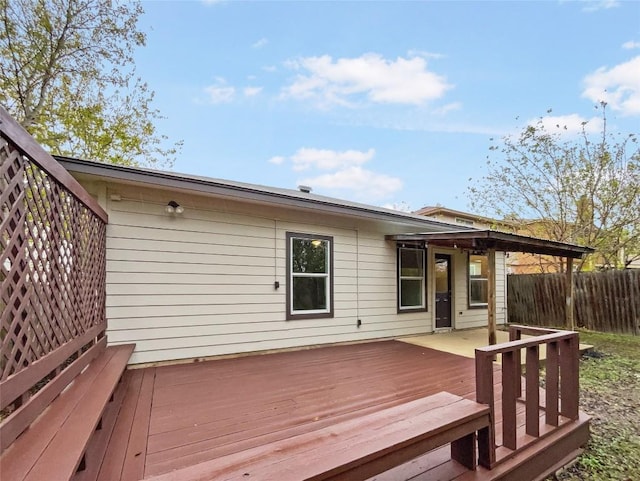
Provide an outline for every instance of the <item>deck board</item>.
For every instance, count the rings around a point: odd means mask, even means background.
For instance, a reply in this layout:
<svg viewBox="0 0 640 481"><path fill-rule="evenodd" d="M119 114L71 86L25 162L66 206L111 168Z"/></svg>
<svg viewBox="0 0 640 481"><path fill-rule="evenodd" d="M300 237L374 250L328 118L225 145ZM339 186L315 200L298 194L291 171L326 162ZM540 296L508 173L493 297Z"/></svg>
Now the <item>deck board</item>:
<svg viewBox="0 0 640 481"><path fill-rule="evenodd" d="M470 398L475 396L475 364L472 360L430 349L393 341L380 342L221 360L193 365L180 365L155 368L156 376L146 458L145 476L156 475L320 428L355 416L444 391Z"/></svg>
<svg viewBox="0 0 640 481"><path fill-rule="evenodd" d="M443 391L475 400L475 360L394 340L368 343L235 358L196 363L147 368L130 372L136 381L131 383L120 415L110 444L119 444L118 450L109 445L111 459L105 461L101 479L135 480L160 475L235 453L309 432L368 413ZM453 479L464 468L444 455L447 449L436 451L398 468L392 478L381 475L375 479L408 479L425 472L443 473L443 479ZM496 413L501 413L501 391L496 389ZM524 406L518 405L518 419L524 423ZM111 464L123 466L118 478ZM494 382L498 387L500 376L496 371ZM502 439L499 425L496 440Z"/></svg>

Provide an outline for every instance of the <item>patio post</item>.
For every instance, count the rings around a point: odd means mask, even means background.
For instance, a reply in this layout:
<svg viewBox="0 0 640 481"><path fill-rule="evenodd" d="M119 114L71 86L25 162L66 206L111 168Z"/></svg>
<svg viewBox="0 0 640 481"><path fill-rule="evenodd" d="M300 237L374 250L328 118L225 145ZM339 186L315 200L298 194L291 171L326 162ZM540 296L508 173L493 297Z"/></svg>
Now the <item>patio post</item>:
<svg viewBox="0 0 640 481"><path fill-rule="evenodd" d="M566 273L566 279L565 294L566 298L565 317L565 327L571 330L574 330L574 283L573 262L573 258L567 256Z"/></svg>
<svg viewBox="0 0 640 481"><path fill-rule="evenodd" d="M495 293L496 289L496 267L495 263L496 257L494 248L490 248L488 251L488 290L487 294L488 310L488 319L489 345L494 345L497 343L496 324L496 297Z"/></svg>

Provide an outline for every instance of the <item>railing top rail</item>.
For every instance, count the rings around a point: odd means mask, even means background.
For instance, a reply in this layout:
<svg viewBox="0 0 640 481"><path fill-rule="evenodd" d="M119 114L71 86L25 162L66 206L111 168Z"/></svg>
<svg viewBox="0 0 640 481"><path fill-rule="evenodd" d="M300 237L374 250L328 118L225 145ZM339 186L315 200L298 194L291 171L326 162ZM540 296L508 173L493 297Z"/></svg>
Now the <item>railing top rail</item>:
<svg viewBox="0 0 640 481"><path fill-rule="evenodd" d="M509 325L509 331L518 331L526 335L534 335L536 336L544 334L549 334L553 333L562 332L562 330L556 329L547 328L530 326L518 325Z"/></svg>
<svg viewBox="0 0 640 481"><path fill-rule="evenodd" d="M10 139L19 150L33 161L49 175L61 184L105 223L109 222L107 214L93 197L47 152L39 145L19 123L14 120L4 108L0 105L0 132L8 139Z"/></svg>
<svg viewBox="0 0 640 481"><path fill-rule="evenodd" d="M543 344L552 341L559 341L579 336L578 333L573 331L559 331L552 333L526 339L507 342L497 345L475 348L476 354L492 355L516 350Z"/></svg>

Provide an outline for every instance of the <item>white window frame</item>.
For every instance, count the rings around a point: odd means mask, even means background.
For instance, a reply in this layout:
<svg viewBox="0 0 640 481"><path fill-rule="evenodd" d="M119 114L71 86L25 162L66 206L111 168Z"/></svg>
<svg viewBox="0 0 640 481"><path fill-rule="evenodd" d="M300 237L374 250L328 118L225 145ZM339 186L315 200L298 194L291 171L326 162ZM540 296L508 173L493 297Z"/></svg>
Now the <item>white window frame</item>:
<svg viewBox="0 0 640 481"><path fill-rule="evenodd" d="M397 260L398 286L398 297L397 304L399 312L418 311L422 311L426 310L426 253L425 249L417 247L398 247ZM404 250L419 251L422 255L422 276L402 276L402 257L401 252ZM402 303L402 280L421 280L421 305L403 306Z"/></svg>
<svg viewBox="0 0 640 481"><path fill-rule="evenodd" d="M287 274L288 278L287 289L287 320L310 318L318 318L333 317L334 313L333 304L333 237L319 235L287 232ZM294 251L293 246L295 239L304 240L318 241L322 243L326 243L326 251L325 255L326 265L325 264L326 272L322 273L297 273L293 272L293 257ZM325 283L326 307L322 309L298 310L294 310L294 292L293 294L294 285L293 281L295 277L302 278L325 278Z"/></svg>
<svg viewBox="0 0 640 481"><path fill-rule="evenodd" d="M488 302L472 302L471 295L472 290L471 287L472 282L484 282L486 285L485 292L487 292L488 286L488 277L483 277L476 275L472 276L471 271L472 262L471 261L472 256L479 257L485 257L487 260L487 268L489 268L488 263L488 255L473 254L469 254L467 262L468 289L468 304L469 308L488 308Z"/></svg>

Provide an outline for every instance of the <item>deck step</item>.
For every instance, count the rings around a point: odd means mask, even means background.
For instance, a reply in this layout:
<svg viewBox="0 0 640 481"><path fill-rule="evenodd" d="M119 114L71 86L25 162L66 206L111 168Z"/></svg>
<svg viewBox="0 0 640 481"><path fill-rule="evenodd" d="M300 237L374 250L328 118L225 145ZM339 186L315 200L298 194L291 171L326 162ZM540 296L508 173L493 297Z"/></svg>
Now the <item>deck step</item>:
<svg viewBox="0 0 640 481"><path fill-rule="evenodd" d="M296 436L247 450L149 479L154 481L210 479L241 480L267 480L284 479L311 480L365 480L443 445L452 444L451 454L471 469L475 467L477 456L475 449L475 433L479 430L488 428L490 421L488 407L446 392L442 392Z"/></svg>

